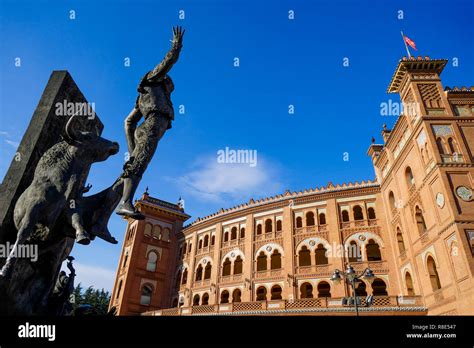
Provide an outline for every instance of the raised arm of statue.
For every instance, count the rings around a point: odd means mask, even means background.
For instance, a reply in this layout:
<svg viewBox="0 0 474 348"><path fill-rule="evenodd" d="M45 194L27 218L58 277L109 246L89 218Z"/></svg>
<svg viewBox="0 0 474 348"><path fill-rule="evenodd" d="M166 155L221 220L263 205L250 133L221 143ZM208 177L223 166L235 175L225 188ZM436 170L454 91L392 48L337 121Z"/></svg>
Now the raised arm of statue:
<svg viewBox="0 0 474 348"><path fill-rule="evenodd" d="M177 62L182 46L183 36L185 31L182 27L178 26L173 28L173 34L172 45L170 49L162 61L151 71L145 76L142 82L147 81L152 82L164 78L171 69L173 65Z"/></svg>
<svg viewBox="0 0 474 348"><path fill-rule="evenodd" d="M134 108L126 118L125 121L125 131L128 148L130 154L132 153L135 147L135 143L134 134L138 123L142 117L143 116L139 109L135 106Z"/></svg>

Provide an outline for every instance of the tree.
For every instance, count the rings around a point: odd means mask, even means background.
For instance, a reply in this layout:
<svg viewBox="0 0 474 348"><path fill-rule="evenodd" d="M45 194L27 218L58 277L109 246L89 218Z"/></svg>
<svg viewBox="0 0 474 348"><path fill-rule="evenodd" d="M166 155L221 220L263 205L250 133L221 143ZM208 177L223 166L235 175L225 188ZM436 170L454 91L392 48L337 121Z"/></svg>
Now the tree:
<svg viewBox="0 0 474 348"><path fill-rule="evenodd" d="M92 307L87 312L91 314L102 315L106 315L108 311L108 307L110 299L110 293L101 288L101 290L95 289L90 285L84 292L80 282L75 288L73 292L74 296L73 311L75 314L78 309L82 309L87 306Z"/></svg>

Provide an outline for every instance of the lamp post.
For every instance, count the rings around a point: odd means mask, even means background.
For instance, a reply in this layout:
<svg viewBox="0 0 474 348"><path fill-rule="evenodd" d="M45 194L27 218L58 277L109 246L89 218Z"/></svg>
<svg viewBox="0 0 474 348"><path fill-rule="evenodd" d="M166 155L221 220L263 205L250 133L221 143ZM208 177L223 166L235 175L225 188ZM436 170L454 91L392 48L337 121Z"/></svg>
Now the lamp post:
<svg viewBox="0 0 474 348"><path fill-rule="evenodd" d="M368 266L361 274L357 275L354 269L351 265L348 265L346 271L341 273L342 272L338 269L335 270L330 280L336 284L340 283L343 278L347 281L347 283L351 285L353 293L354 304L355 306L356 315L359 316L359 312L358 307L356 291L356 282L362 278L366 279L369 283L373 283L374 275L372 271Z"/></svg>

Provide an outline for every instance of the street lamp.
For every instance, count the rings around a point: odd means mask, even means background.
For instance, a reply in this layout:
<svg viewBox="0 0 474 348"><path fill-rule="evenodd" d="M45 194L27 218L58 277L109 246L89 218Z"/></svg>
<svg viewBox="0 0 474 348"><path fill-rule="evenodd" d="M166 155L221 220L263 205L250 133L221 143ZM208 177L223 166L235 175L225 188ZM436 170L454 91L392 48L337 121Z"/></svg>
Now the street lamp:
<svg viewBox="0 0 474 348"><path fill-rule="evenodd" d="M339 269L335 270L330 280L336 284L339 284L343 278L351 285L353 293L354 305L355 305L356 315L359 316L358 306L356 292L356 282L363 278L367 280L371 284L374 279L374 275L371 269L368 266L361 274L357 275L354 269L351 265L348 265L346 271L342 273Z"/></svg>

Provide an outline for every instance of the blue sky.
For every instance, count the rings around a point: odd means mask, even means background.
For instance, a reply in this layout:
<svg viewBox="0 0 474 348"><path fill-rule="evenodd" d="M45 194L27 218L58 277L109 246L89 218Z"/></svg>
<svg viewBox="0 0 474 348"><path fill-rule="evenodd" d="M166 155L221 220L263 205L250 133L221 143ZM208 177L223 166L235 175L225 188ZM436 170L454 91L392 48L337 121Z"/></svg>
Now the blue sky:
<svg viewBox="0 0 474 348"><path fill-rule="evenodd" d="M373 135L379 142L382 124L392 125L397 117L380 116L380 104L391 99L398 102L397 95L386 95L386 89L399 59L406 54L400 30L416 42L419 55L450 59L442 76L444 85L471 85L474 74L474 56L473 3L467 0L441 1L261 1L199 0L177 1L20 1L0 0L0 177L4 175L28 124L52 70L68 70L88 100L95 103L97 113L105 125L103 136L121 143L121 152L104 163L94 164L89 179L95 193L110 185L121 170L126 149L122 122L132 108L141 76L159 63L169 47L172 25L183 25L186 30L181 58L171 72L176 88L172 97L175 108L184 104L185 114L177 113L172 129L164 136L138 190L137 196L148 186L151 195L175 203L180 195L185 199L187 212L195 218L254 198L333 183L374 179L374 173L366 151ZM121 244L114 246L97 239L87 247L76 245L72 254L77 258L78 280L86 284L111 289L126 224L115 215L108 226ZM258 166L217 164L217 151L225 148L257 150ZM179 10L185 10L185 20L179 20ZM288 10L294 10L295 18L288 20ZM294 105L295 114L288 114L288 105ZM14 66L16 57L21 58L21 67ZM123 66L126 57L130 58L130 67ZM343 66L343 58L349 58L349 67ZM233 66L236 56L240 61L240 67ZM452 66L453 57L458 59L458 67ZM74 10L76 18L70 20L70 10ZM344 152L349 153L349 161L344 161ZM403 19L398 19L399 10L403 11Z"/></svg>

